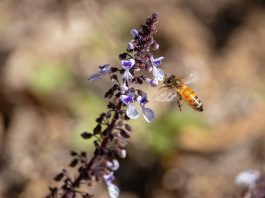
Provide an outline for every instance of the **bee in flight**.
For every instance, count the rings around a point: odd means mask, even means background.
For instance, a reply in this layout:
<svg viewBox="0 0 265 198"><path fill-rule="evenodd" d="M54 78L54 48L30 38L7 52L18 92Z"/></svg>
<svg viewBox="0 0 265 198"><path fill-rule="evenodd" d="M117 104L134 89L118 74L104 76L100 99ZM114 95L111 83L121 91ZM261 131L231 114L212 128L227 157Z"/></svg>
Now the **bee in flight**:
<svg viewBox="0 0 265 198"><path fill-rule="evenodd" d="M187 85L190 82L183 80L181 80L174 75L170 75L169 77L165 77L164 82L163 80L164 86L159 89L163 89L158 96L157 99L164 102L172 101L176 100L178 106L181 112L181 108L184 99L187 102L190 107L197 111L203 111L203 105L201 101L194 91Z"/></svg>

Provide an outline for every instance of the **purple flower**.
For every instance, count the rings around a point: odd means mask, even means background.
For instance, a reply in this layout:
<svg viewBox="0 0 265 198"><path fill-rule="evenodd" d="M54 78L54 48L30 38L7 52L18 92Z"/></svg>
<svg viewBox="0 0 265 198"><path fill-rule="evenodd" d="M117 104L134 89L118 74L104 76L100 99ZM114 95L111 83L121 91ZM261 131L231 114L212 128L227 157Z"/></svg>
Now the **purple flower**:
<svg viewBox="0 0 265 198"><path fill-rule="evenodd" d="M108 89L105 94L105 98L110 99L106 112L102 112L96 119L96 125L92 133L88 132L84 132L80 135L85 139L95 138L94 144L95 150L91 156L86 154L86 152L76 153L78 152L71 152L73 159L69 166L74 167L77 162L76 172L71 173L65 170L61 171L54 179L60 183L59 188L55 187L50 188L50 194L46 197L56 197L61 195L64 197L76 197L78 196L89 197L93 195L87 192L78 191L102 179L106 185L108 192L110 198L118 198L120 193L119 187L114 184L114 172L120 168L118 158L125 158L127 154L125 148L127 144L128 138L130 138L131 126L124 122L129 118L134 119L138 118L142 110L145 121L149 122L153 121L155 117L153 110L147 107L148 101L147 95L142 91L141 86L142 82L145 81L155 88L164 78L164 73L160 66L164 58L162 57L154 58L151 51L159 49L159 45L155 40L153 36L157 31L157 26L158 14L154 13L151 17L147 18L145 24L141 25L139 31L135 29L130 30L132 37L128 43L127 50L119 55L120 67L115 67L109 64L105 64L98 67L98 71L93 75L88 78L88 82L94 81L106 76L110 77L111 81ZM153 77L145 77L152 72Z"/></svg>
<svg viewBox="0 0 265 198"><path fill-rule="evenodd" d="M147 96L146 94L141 95L143 96L138 96L137 101L142 105L146 105L144 104L148 103Z"/></svg>
<svg viewBox="0 0 265 198"><path fill-rule="evenodd" d="M151 87L156 87L158 84L158 80L156 78L152 79L146 77L145 80L145 81L151 85Z"/></svg>
<svg viewBox="0 0 265 198"><path fill-rule="evenodd" d="M164 57L160 57L155 59L152 57L151 58L152 65L156 67L162 64L162 59L163 61Z"/></svg>
<svg viewBox="0 0 265 198"><path fill-rule="evenodd" d="M135 119L139 117L139 114L136 108L131 104L135 101L134 97L135 99L135 94L131 92L130 92L126 95L121 95L121 97L120 98L123 103L127 105L128 109L127 107L126 114L127 116L132 119Z"/></svg>
<svg viewBox="0 0 265 198"><path fill-rule="evenodd" d="M108 184L113 182L115 178L112 171L111 173L110 171L110 173L103 176L105 183L107 183Z"/></svg>
<svg viewBox="0 0 265 198"><path fill-rule="evenodd" d="M139 117L139 114L135 106L131 104L135 102L135 94L131 92L130 92L126 95L121 95L121 97L120 98L123 103L127 105L126 115L130 118L133 119L135 119ZM144 92L142 95L137 97L137 101L140 105L145 119L147 122L152 122L154 119L154 113L150 108L146 108L145 105L148 102L147 97L147 96Z"/></svg>
<svg viewBox="0 0 265 198"><path fill-rule="evenodd" d="M122 102L128 106L129 105L134 102L134 98L135 94L131 92L130 92L126 95L121 95L121 98L120 98Z"/></svg>
<svg viewBox="0 0 265 198"><path fill-rule="evenodd" d="M249 171L244 171L240 173L239 173L235 179L236 184L239 184L247 186L249 189L253 189L256 185L257 180L260 178L261 173L259 171L253 170L247 170Z"/></svg>
<svg viewBox="0 0 265 198"><path fill-rule="evenodd" d="M110 65L108 64L103 65L99 66L99 68L98 73L94 74L88 78L88 82L90 82L100 79L101 76L105 75L110 73Z"/></svg>
<svg viewBox="0 0 265 198"><path fill-rule="evenodd" d="M159 81L163 81L164 77L164 73L163 70L159 69L158 66L162 64L162 59L163 61L164 57L160 57L155 59L152 57L150 58L153 68L152 66L153 72L153 74L156 80L157 79Z"/></svg>
<svg viewBox="0 0 265 198"><path fill-rule="evenodd" d="M141 95L143 96L138 96L137 100L140 105L142 109L142 111L144 115L145 120L150 123L151 122L153 121L155 117L154 113L150 108L146 108L145 105L148 102L146 94Z"/></svg>
<svg viewBox="0 0 265 198"><path fill-rule="evenodd" d="M133 77L131 73L130 74L130 69L134 66L135 62L135 60L133 59L129 59L131 60L122 60L121 63L122 65L125 70L123 77L127 82L131 80L132 78L133 80Z"/></svg>
<svg viewBox="0 0 265 198"><path fill-rule="evenodd" d="M114 171L118 170L119 166L119 164L118 160L114 159L113 161L108 161L106 162L106 166L113 171Z"/></svg>
<svg viewBox="0 0 265 198"><path fill-rule="evenodd" d="M132 28L131 33L134 39L139 38L140 38L140 36L138 30L134 29L133 30Z"/></svg>
<svg viewBox="0 0 265 198"><path fill-rule="evenodd" d="M131 60L122 60L121 63L124 69L131 69L135 63L135 60L133 59L129 59Z"/></svg>
<svg viewBox="0 0 265 198"><path fill-rule="evenodd" d="M119 189L116 185L112 183L115 178L113 175L113 172L111 172L107 175L104 175L103 178L107 186L110 198L118 198L119 194L120 194L120 190Z"/></svg>

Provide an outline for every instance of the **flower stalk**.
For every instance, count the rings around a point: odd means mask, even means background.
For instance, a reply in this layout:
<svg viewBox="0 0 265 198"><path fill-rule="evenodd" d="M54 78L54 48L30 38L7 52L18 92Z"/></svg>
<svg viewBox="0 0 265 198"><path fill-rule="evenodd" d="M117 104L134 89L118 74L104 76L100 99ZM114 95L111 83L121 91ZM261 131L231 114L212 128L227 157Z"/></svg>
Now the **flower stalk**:
<svg viewBox="0 0 265 198"><path fill-rule="evenodd" d="M79 197L88 198L94 195L89 192L84 192L80 190L82 185L86 185L90 186L99 181L104 181L106 185L111 198L117 198L120 192L119 188L113 183L114 179L114 171L117 171L119 167L119 159L126 158L126 152L125 148L131 132L131 128L127 121L131 119L136 119L140 115L139 110L142 111L144 118L147 122L152 122L155 117L153 110L148 107L148 98L146 93L134 85L140 85L146 82L152 87L156 87L160 81L164 80L164 73L162 69L158 68L162 63L164 57L154 58L151 52L153 50L157 50L159 46L152 35L157 32L156 26L158 19L158 14L154 13L151 17L146 19L146 23L140 26L140 30L132 29L131 32L133 38L128 44L127 51L119 55L121 67L116 67L106 64L99 66L98 72L87 79L89 83L99 80L105 76L109 76L113 85L105 94L105 98L111 99L107 106L107 111L100 114L96 120L97 124L92 132L84 132L80 135L85 139L91 140L93 137L95 149L92 157L89 159L86 152L79 153L72 151L71 154L73 158L69 166L77 169L76 177L72 177L68 171L64 170L57 174L54 180L63 184L59 187L51 187L50 192L47 198L53 198L57 197L66 198L72 198ZM153 77L148 74L153 74Z"/></svg>

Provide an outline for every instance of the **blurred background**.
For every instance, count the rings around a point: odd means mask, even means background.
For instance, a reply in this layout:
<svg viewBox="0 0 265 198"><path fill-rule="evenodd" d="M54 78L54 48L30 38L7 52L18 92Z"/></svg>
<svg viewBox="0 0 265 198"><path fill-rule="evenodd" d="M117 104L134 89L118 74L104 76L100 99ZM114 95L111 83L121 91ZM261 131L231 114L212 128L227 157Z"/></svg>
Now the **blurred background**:
<svg viewBox="0 0 265 198"><path fill-rule="evenodd" d="M163 68L167 75L173 73L183 78L191 72L196 72L201 79L192 87L204 103L204 113L196 112L184 104L181 113L174 103L160 103L154 100L157 90L146 86L145 89L149 95L149 105L156 113L156 120L150 124L141 119L130 121L134 130L128 146L128 157L121 161L121 168L115 173L117 177L116 183L121 189L121 198L209 198L238 197L242 189L234 183L235 176L242 171L252 169L263 171L265 158L265 28L265 0L151 0L120 1L94 0L0 0L0 197L16 198L44 197L53 183L52 178L63 168L67 167L71 159L69 155L70 150L94 152L91 142L83 140L79 135L84 131L94 129L96 116L106 109L107 100L102 97L109 86L108 77L95 83L87 84L87 77L97 71L99 65L108 63L119 66L118 54L123 52L131 39L130 30L144 23L145 18L158 11L160 16L156 38L161 47L154 55L165 57ZM108 197L105 184L99 184L91 190L96 193L96 197Z"/></svg>

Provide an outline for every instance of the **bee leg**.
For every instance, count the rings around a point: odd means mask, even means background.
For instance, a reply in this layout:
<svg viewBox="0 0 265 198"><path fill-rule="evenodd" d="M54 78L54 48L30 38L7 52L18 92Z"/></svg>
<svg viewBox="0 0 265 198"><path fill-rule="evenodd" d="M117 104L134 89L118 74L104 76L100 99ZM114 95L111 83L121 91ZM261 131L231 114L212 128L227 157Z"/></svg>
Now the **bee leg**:
<svg viewBox="0 0 265 198"><path fill-rule="evenodd" d="M164 89L162 88L166 88L169 87L165 85L165 86L160 87L159 90Z"/></svg>
<svg viewBox="0 0 265 198"><path fill-rule="evenodd" d="M177 103L178 106L180 111L181 111L181 107L183 103L182 95L178 92L177 93L177 101L176 99Z"/></svg>

